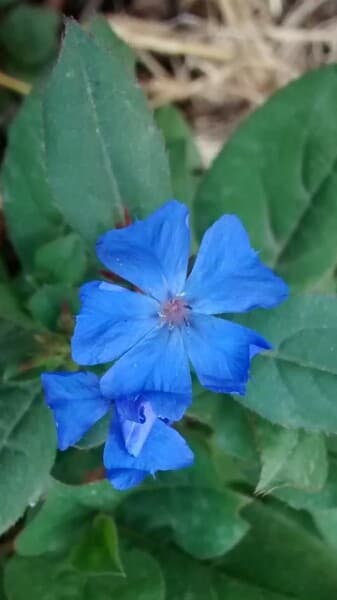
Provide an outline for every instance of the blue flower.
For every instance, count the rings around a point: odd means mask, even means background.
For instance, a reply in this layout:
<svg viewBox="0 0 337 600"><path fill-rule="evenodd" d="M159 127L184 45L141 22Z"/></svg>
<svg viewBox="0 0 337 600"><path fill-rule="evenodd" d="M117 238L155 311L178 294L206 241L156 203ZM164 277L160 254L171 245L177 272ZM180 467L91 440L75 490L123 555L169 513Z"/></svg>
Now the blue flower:
<svg viewBox="0 0 337 600"><path fill-rule="evenodd" d="M159 417L162 412L172 415L176 414L172 407L171 396L166 397L170 405L166 407L161 396L154 395L151 402L140 394L126 397L117 397L113 400L103 397L100 388L100 380L95 374L88 372L60 373L44 373L41 378L48 406L52 409L56 423L59 449L64 450L76 444L91 427L106 414L113 409L113 415L109 432L104 451L104 461L107 477L116 489L123 490L138 484L149 474L154 475L156 471L184 468L193 462L193 454L180 434Z"/></svg>
<svg viewBox="0 0 337 600"><path fill-rule="evenodd" d="M285 283L260 261L258 253L251 248L247 234L239 219L232 215L225 215L213 224L205 234L191 273L187 278L190 243L190 233L187 208L176 201L170 201L145 220L136 222L126 228L109 231L97 241L97 255L108 269L138 288L142 293L100 281L94 281L83 286L81 290L82 307L77 319L72 345L73 359L84 366L116 361L102 378L101 387L104 394L127 396L141 389L144 395L180 393L181 416L191 399L190 360L201 384L212 391L244 394L249 375L250 361L255 354L271 348L268 342L254 331L214 315L243 312L257 308L271 308L287 298L288 289Z"/></svg>

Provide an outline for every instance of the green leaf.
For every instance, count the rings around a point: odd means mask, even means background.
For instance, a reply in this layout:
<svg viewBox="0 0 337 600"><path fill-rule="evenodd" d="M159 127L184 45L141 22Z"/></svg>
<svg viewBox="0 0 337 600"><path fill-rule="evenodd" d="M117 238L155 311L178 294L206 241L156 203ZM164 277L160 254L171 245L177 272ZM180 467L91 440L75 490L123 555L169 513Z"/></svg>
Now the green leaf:
<svg viewBox="0 0 337 600"><path fill-rule="evenodd" d="M324 437L320 434L312 434L297 430L288 430L271 424L263 420L257 420L256 427L257 444L261 455L262 469L256 491L266 493L277 487L290 486L306 489L310 491L316 491L321 489L326 481L328 468L327 455Z"/></svg>
<svg viewBox="0 0 337 600"><path fill-rule="evenodd" d="M45 167L41 105L39 95L35 93L27 97L21 109L10 130L7 150L2 172L2 183L4 202L4 210L10 238L23 265L28 272L33 271L35 254L40 246L60 235L63 230L62 220L53 203L53 199L47 179Z"/></svg>
<svg viewBox="0 0 337 600"><path fill-rule="evenodd" d="M2 18L0 34L0 43L4 46L10 57L23 66L40 66L52 59L56 52L58 43L58 32L60 24L60 19L57 12L46 7L33 6L24 3L20 3Z"/></svg>
<svg viewBox="0 0 337 600"><path fill-rule="evenodd" d="M193 132L189 125L180 112L174 106L166 106L158 109L155 114L156 121L164 136L170 164L174 196L187 204L191 204L197 187L200 172L202 168L202 163L199 151L194 139Z"/></svg>
<svg viewBox="0 0 337 600"><path fill-rule="evenodd" d="M254 359L251 379L248 385L247 395L243 397L235 396L240 403L272 422L290 428L302 428L313 431L337 432L337 405L334 399L337 392L337 346L336 341L337 331L336 322L337 298L333 296L308 295L293 297L276 310L266 312L262 310L240 317L239 321L262 334L273 345L273 352L268 352Z"/></svg>
<svg viewBox="0 0 337 600"><path fill-rule="evenodd" d="M11 286L7 284L0 283L0 319L7 321L25 328L29 328L33 326L32 322L22 309L20 303L13 290Z"/></svg>
<svg viewBox="0 0 337 600"><path fill-rule="evenodd" d="M173 106L167 105L157 109L155 113L155 117L157 124L164 136L166 143L169 143L179 141L183 141L186 143L187 153L187 162L188 168L192 171L196 171L202 168L202 162L199 150L194 138L194 134L192 129L180 111Z"/></svg>
<svg viewBox="0 0 337 600"><path fill-rule="evenodd" d="M227 552L240 541L246 533L248 528L247 524L239 515L240 508L245 504L246 500L233 492L204 488L175 486L168 488L138 493L128 499L123 505L123 515L127 522L136 523L139 528L147 533L156 529L169 528L172 532L172 539L183 549L194 557L202 559L217 557Z"/></svg>
<svg viewBox="0 0 337 600"><path fill-rule="evenodd" d="M18 553L25 556L37 556L49 552L63 551L81 538L89 518L97 512L113 513L118 504L127 496L113 489L111 485L106 481L77 486L69 486L53 481L49 490L46 501L40 510L16 539L16 548Z"/></svg>
<svg viewBox="0 0 337 600"><path fill-rule="evenodd" d="M325 543L309 528L305 527L295 511L257 502L245 508L244 515L251 525L251 529L241 543L223 558L223 570L227 575L274 592L305 600L334 600L337 592L337 557Z"/></svg>
<svg viewBox="0 0 337 600"><path fill-rule="evenodd" d="M321 490L314 492L308 493L308 490L284 488L277 489L272 493L276 496L296 509L305 509L309 511L313 514L317 511L337 508L337 462L335 458L330 457L327 481Z"/></svg>
<svg viewBox="0 0 337 600"><path fill-rule="evenodd" d="M57 205L66 220L92 247L100 233L114 226L115 221L123 217L123 207L128 207L132 214L139 217L150 212L170 197L169 171L161 139L146 105L145 99L139 87L116 58L102 49L74 22L68 21L62 52L49 82L44 98L46 147L49 176Z"/></svg>
<svg viewBox="0 0 337 600"><path fill-rule="evenodd" d="M35 321L36 321L52 331L62 328L63 320L63 311L66 311L65 318L67 322L67 329L71 329L73 324L72 315L77 312L79 302L77 289L69 286L54 284L56 285L43 285L32 295L28 302L28 307Z"/></svg>
<svg viewBox="0 0 337 600"><path fill-rule="evenodd" d="M110 412L99 420L84 436L75 446L82 449L88 449L96 447L101 445L104 443L108 436L111 420L111 412Z"/></svg>
<svg viewBox="0 0 337 600"><path fill-rule="evenodd" d="M85 246L81 238L76 233L71 233L63 237L54 240L40 247L37 251L35 257L35 268L42 280L47 283L61 283L71 285L79 284L83 279L87 264Z"/></svg>
<svg viewBox="0 0 337 600"><path fill-rule="evenodd" d="M90 574L101 575L109 573L119 575L124 575L124 571L120 555L118 543L118 535L115 523L112 518L105 515L98 515L85 533L83 538L79 544L73 549L72 553L71 562L74 568L82 572Z"/></svg>
<svg viewBox="0 0 337 600"><path fill-rule="evenodd" d="M247 532L247 523L240 517L240 510L250 499L224 488L220 482L213 456L201 437L184 430L189 444L192 448L195 458L193 466L187 469L157 474L155 482L148 481L141 490L136 489L132 495L124 501L118 512L127 531L131 528L141 537L151 535L151 539L161 541L163 537L173 541L194 557L203 559L219 556L234 546Z"/></svg>
<svg viewBox="0 0 337 600"><path fill-rule="evenodd" d="M252 462L257 461L258 457L249 413L236 402L228 395L214 394L198 386L194 396L193 403L188 414L193 417L210 426L213 431L213 435L212 440L219 449L228 454L235 457Z"/></svg>
<svg viewBox="0 0 337 600"><path fill-rule="evenodd" d="M89 30L94 36L97 42L105 49L111 52L115 58L119 60L125 69L129 71L131 75L135 75L135 69L136 57L133 51L114 31L105 17L101 15L97 15L89 22Z"/></svg>
<svg viewBox="0 0 337 600"><path fill-rule="evenodd" d="M72 569L67 561L56 556L37 558L30 558L14 557L7 565L5 576L5 590L9 600L26 600L28 593L30 598L41 600L93 600L97 598L101 600L132 600L136 598L140 600L164 600L165 594L163 578L157 562L149 555L138 550L132 550L125 553L123 557L126 573L126 578L110 575L89 575Z"/></svg>
<svg viewBox="0 0 337 600"><path fill-rule="evenodd" d="M1 470L0 489L1 504L0 523L0 533L4 532L21 516L28 505L35 503L43 492L55 457L56 447L55 430L50 413L39 395L39 385L35 382L20 385L8 384L2 384L0 391L0 466Z"/></svg>
<svg viewBox="0 0 337 600"><path fill-rule="evenodd" d="M337 243L334 224L337 217L337 198L335 193L337 178L337 127L333 119L337 98L337 67L332 65L309 73L277 93L261 108L256 111L236 132L220 153L203 181L195 201L195 225L199 238L213 221L224 213L235 213L241 218L251 237L253 246L261 251L261 258L272 266L297 288L307 288L317 284L328 273L333 271L336 265ZM319 233L319 243L313 243Z"/></svg>

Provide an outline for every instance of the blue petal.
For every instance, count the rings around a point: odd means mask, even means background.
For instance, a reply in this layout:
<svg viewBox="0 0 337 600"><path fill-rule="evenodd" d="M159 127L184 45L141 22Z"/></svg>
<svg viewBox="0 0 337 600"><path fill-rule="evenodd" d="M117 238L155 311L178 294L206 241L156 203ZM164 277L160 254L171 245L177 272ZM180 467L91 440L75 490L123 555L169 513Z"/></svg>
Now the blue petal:
<svg viewBox="0 0 337 600"><path fill-rule="evenodd" d="M141 421L136 422L131 420L121 418L120 412L118 410L118 416L120 423L126 451L133 456L138 456L142 450L147 439L157 418L155 413L152 408L151 404L148 402L142 403L142 416Z"/></svg>
<svg viewBox="0 0 337 600"><path fill-rule="evenodd" d="M104 464L108 472L116 469L135 470L152 474L159 470L163 471L183 468L189 466L193 461L193 453L179 433L169 426L165 424L159 419L156 420L143 446L142 450L137 456L133 456L127 452L119 420L115 416L112 422L109 436L104 451Z"/></svg>
<svg viewBox="0 0 337 600"><path fill-rule="evenodd" d="M210 314L215 314L235 312L244 312L258 307L265 308L273 307L287 298L289 289L282 279L274 274L270 269L263 265L255 251L251 248L248 236L243 226L238 218L232 215L225 215L215 222L204 235L199 252L192 271L185 287L186 301L193 306L194 311Z"/></svg>
<svg viewBox="0 0 337 600"><path fill-rule="evenodd" d="M199 380L203 386L216 392L244 394L249 376L249 370L251 357L264 350L270 349L270 345L257 333L240 325L215 317L197 314L191 317L190 324L185 330L184 337L188 353Z"/></svg>
<svg viewBox="0 0 337 600"><path fill-rule="evenodd" d="M126 490L137 485L141 483L148 474L149 473L145 471L141 471L130 469L112 469L107 471L106 472L106 476L115 489L122 491Z"/></svg>
<svg viewBox="0 0 337 600"><path fill-rule="evenodd" d="M86 372L71 373L65 372L57 373L45 373L41 375L42 384L46 397L46 402L53 412L57 428L58 442L58 446L60 450L64 450L78 442L87 431L91 427L107 413L111 406L111 402L103 398L100 392L99 381L98 377L92 373Z"/></svg>
<svg viewBox="0 0 337 600"><path fill-rule="evenodd" d="M187 356L180 331L176 329L170 330L164 326L154 330L115 363L102 378L101 387L103 394L109 397L120 397L134 396L140 394L144 400L150 400L154 410L159 417L165 417L174 421L180 419L191 402L192 396L190 371Z"/></svg>
<svg viewBox="0 0 337 600"><path fill-rule="evenodd" d="M154 300L141 294L130 291L119 286L100 281L94 281L82 286L80 295L82 304L80 312L76 320L76 324L72 342L72 358L80 364L92 365L112 361L130 348L152 329L158 322L158 314L159 306Z"/></svg>
<svg viewBox="0 0 337 600"><path fill-rule="evenodd" d="M185 282L189 255L190 239L190 234L188 222L188 209L182 204L172 199L143 221L139 221L128 227L110 231L101 237L97 243L97 254L99 258L111 271L140 288L145 292L161 301L166 299L170 295L175 295L182 290Z"/></svg>

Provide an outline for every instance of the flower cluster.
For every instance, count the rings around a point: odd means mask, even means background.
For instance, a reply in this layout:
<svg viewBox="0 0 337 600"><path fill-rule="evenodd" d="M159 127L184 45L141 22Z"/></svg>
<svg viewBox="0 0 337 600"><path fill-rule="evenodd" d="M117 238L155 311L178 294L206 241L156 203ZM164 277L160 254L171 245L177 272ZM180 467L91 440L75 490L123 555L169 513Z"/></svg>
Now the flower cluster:
<svg viewBox="0 0 337 600"><path fill-rule="evenodd" d="M249 375L250 360L258 353L270 349L270 345L256 332L215 315L244 312L256 308L271 308L285 299L289 293L286 284L260 261L258 254L251 248L246 231L237 217L227 214L213 224L205 234L192 269L188 276L190 237L188 208L176 201L170 201L145 220L108 232L97 241L97 256L107 269L132 285L134 289L102 281L95 281L84 285L81 290L81 306L72 340L72 357L78 364L90 366L113 362L111 366L100 379L91 372L63 373L45 373L42 377L47 403L53 411L57 427L59 448L63 450L79 441L86 431L109 411L113 412L110 429L104 452L104 463L108 478L117 489L126 489L159 470L177 469L189 465L193 460L192 452L172 424L181 419L192 400L190 362L201 385L215 392L244 394Z"/></svg>

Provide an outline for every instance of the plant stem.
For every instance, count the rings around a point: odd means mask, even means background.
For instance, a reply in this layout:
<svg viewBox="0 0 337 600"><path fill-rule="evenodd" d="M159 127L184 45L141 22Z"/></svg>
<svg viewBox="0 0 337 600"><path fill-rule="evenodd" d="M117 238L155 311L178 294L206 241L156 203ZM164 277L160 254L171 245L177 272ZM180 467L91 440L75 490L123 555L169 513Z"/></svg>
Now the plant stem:
<svg viewBox="0 0 337 600"><path fill-rule="evenodd" d="M8 75L0 71L0 86L23 95L27 95L30 91L32 86L28 83Z"/></svg>

